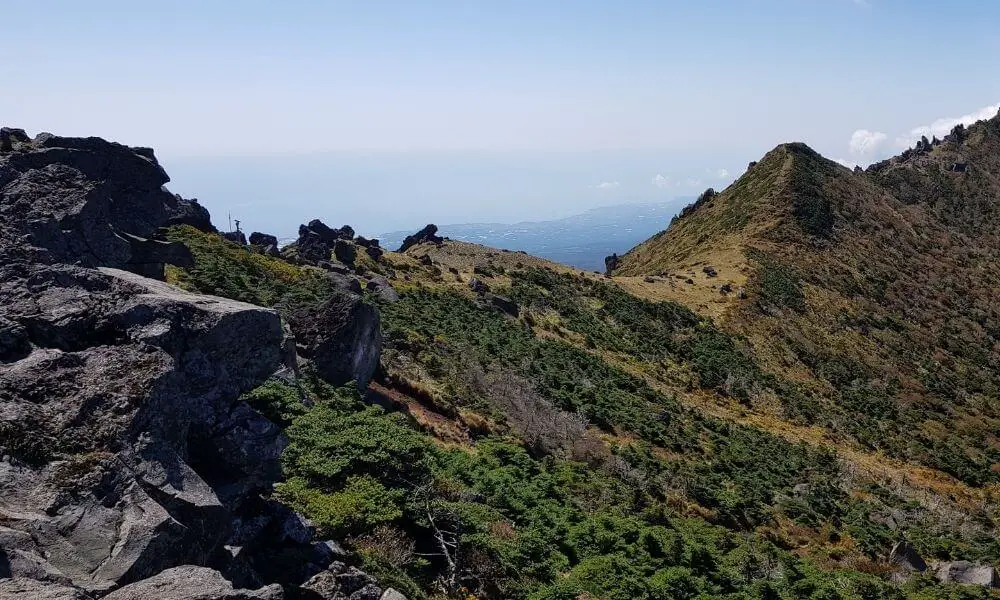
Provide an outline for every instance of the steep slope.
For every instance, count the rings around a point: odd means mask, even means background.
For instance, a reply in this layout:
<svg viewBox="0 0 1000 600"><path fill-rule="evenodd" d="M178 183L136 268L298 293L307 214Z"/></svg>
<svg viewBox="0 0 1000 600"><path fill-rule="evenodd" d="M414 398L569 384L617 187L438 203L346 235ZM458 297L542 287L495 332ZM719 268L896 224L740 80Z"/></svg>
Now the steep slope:
<svg viewBox="0 0 1000 600"><path fill-rule="evenodd" d="M929 142L863 172L852 172L798 144L781 146L764 157L727 190L696 203L669 228L623 256L614 274L623 278L683 272L705 264L716 271L719 286L732 280L746 289L725 297L719 320L724 329L746 337L767 371L801 383L805 398L778 397L780 408L750 401L752 411L769 411L784 419L822 427L837 439L942 470L974 486L995 486L1000 479L1000 407L997 403L1000 325L995 289L1000 277L997 230L1000 195L1000 121L999 117L955 130L943 142ZM729 261L716 264L723 250Z"/></svg>

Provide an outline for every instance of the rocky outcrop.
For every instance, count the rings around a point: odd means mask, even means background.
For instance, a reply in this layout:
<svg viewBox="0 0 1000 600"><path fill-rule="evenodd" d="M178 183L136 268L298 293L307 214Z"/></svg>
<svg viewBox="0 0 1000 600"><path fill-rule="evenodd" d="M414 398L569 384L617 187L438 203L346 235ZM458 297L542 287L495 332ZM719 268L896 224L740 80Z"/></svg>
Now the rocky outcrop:
<svg viewBox="0 0 1000 600"><path fill-rule="evenodd" d="M974 563L967 561L954 561L939 564L934 566L935 576L944 583L954 583L966 585L973 585L991 588L1000 588L1000 578L994 566Z"/></svg>
<svg viewBox="0 0 1000 600"><path fill-rule="evenodd" d="M397 252L403 252L416 245L424 243L441 244L445 238L436 235L438 228L433 224L429 224L416 233L406 237Z"/></svg>
<svg viewBox="0 0 1000 600"><path fill-rule="evenodd" d="M251 245L267 247L271 246L278 247L278 240L276 236L259 232L253 232L249 237L249 244Z"/></svg>
<svg viewBox="0 0 1000 600"><path fill-rule="evenodd" d="M348 240L337 240L334 245L333 250L334 257L340 262L349 266L353 266L357 256L357 246Z"/></svg>
<svg viewBox="0 0 1000 600"><path fill-rule="evenodd" d="M605 257L604 261L605 265L605 274L610 276L617 267L619 263L619 258L616 253L609 256Z"/></svg>
<svg viewBox="0 0 1000 600"><path fill-rule="evenodd" d="M237 589L218 572L207 568L187 565L166 570L148 579L124 587L104 597L108 600L283 600L285 596L280 585L274 584L255 591Z"/></svg>
<svg viewBox="0 0 1000 600"><path fill-rule="evenodd" d="M299 227L298 238L295 244L298 257L301 261L314 264L320 261L328 261L331 257L334 247L338 240L351 240L354 235L354 231L351 227L346 225L338 229L331 228L318 219L314 219L307 224Z"/></svg>
<svg viewBox="0 0 1000 600"><path fill-rule="evenodd" d="M314 542L312 527L292 511L266 497L281 474L279 457L287 442L279 428L239 399L276 373L295 373L295 342L275 311L218 297L193 294L123 269L157 275L151 266L170 262L191 265L185 247L154 240L157 229L180 220L197 221L202 209L162 189L167 179L150 150L130 148L94 138L29 137L15 130L3 130L0 142L0 598L117 599L147 598L224 600L277 599L322 571L342 553L333 542ZM346 292L305 332L304 347L333 382L352 378L367 381L379 359L378 312Z"/></svg>
<svg viewBox="0 0 1000 600"><path fill-rule="evenodd" d="M369 382L378 365L382 341L378 311L354 293L342 292L336 294L317 311L304 311L290 315L289 320L295 333L300 355L311 360L323 378L338 386L355 379L362 388Z"/></svg>
<svg viewBox="0 0 1000 600"><path fill-rule="evenodd" d="M246 246L248 242L245 234L241 231L234 231L230 232L225 232L221 234L226 240L233 242L242 246Z"/></svg>
<svg viewBox="0 0 1000 600"><path fill-rule="evenodd" d="M209 212L207 209L200 205L197 199L184 200L180 195L175 195L175 204L169 207L168 212L168 218L164 226L184 225L188 225L205 232L212 233L217 232L217 229L212 225Z"/></svg>
<svg viewBox="0 0 1000 600"><path fill-rule="evenodd" d="M18 551L34 557L54 578L91 592L99 592L148 577L178 564L207 564L226 540L232 515L247 498L271 485L281 475L278 459L286 441L276 427L236 399L289 361L285 333L276 312L220 298L197 296L124 271L35 264L26 272L20 264L0 269L0 311L5 321L21 325L28 354L0 365L0 442L4 457L0 462L0 513L11 532L2 552Z"/></svg>
<svg viewBox="0 0 1000 600"><path fill-rule="evenodd" d="M163 279L165 265L169 264L185 268L194 267L193 257L187 247L178 242L171 242L147 239L122 232L118 235L130 243L131 256L125 267L130 271L153 279Z"/></svg>
<svg viewBox="0 0 1000 600"><path fill-rule="evenodd" d="M86 266L104 266L123 268L131 261L132 245L115 232L123 232L149 239L161 226L194 218L203 209L169 192L163 187L169 180L150 149L129 147L95 138L65 138L43 133L30 140L18 130L8 130L9 150L0 150L0 192L4 196L0 208L0 220L10 225L13 234L41 260Z"/></svg>

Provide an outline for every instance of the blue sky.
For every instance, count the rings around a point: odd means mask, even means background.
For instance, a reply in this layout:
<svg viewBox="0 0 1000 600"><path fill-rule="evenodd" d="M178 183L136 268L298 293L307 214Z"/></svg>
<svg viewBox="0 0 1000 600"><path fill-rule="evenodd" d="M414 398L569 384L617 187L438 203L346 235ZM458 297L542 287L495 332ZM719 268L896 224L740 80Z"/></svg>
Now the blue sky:
<svg viewBox="0 0 1000 600"><path fill-rule="evenodd" d="M890 0L542 1L467 2L172 1L168 2L35 0L4 5L5 34L0 49L0 117L4 124L68 135L94 135L154 148L172 176L174 191L200 198L214 213L243 212L248 223L294 231L295 221L317 216L374 233L424 222L537 218L570 214L593 206L692 194L709 185L722 186L770 148L784 141L803 140L833 159L865 163L896 151L937 120L986 115L1000 100L996 61L1000 53L1000 4L968 1Z"/></svg>

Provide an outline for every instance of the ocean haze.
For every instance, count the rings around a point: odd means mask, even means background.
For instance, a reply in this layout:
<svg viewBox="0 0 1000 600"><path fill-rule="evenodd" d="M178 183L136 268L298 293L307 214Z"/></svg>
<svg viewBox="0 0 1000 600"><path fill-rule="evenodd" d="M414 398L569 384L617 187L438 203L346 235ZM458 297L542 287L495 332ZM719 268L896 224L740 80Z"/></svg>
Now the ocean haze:
<svg viewBox="0 0 1000 600"><path fill-rule="evenodd" d="M666 228L670 220L691 198L679 198L672 201L648 204L629 204L596 208L577 215L549 221L529 221L510 224L496 223L453 224L440 226L438 234L449 238L506 250L521 250L533 255L585 270L604 271L604 257L614 253L621 254ZM395 250L411 231L398 231L382 234L379 238L383 246Z"/></svg>
<svg viewBox="0 0 1000 600"><path fill-rule="evenodd" d="M187 158L158 153L172 180L168 185L172 192L197 199L210 210L220 227L227 227L227 215L240 220L243 230L268 232L282 238L295 237L299 224L318 218L334 226L349 224L360 234L373 238L386 231L414 231L428 223L513 223L562 219L602 206L667 203L697 195L707 187L723 188L746 167L741 157L709 157L696 154L620 152L540 153L333 153L217 158Z"/></svg>

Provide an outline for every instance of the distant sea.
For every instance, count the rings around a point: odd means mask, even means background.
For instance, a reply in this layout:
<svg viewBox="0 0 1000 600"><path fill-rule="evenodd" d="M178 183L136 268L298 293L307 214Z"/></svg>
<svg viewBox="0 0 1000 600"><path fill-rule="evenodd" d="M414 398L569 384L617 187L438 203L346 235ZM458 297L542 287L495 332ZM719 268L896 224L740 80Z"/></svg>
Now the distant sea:
<svg viewBox="0 0 1000 600"><path fill-rule="evenodd" d="M510 224L494 223L439 224L438 234L449 238L501 249L522 250L530 254L584 270L604 271L604 257L614 253L622 254L667 227L671 218L694 198L679 198L670 202L641 204L626 204L593 209L580 214L556 220L524 222ZM378 236L383 247L394 250L400 246L404 238L423 226L418 224L412 231L395 231Z"/></svg>

